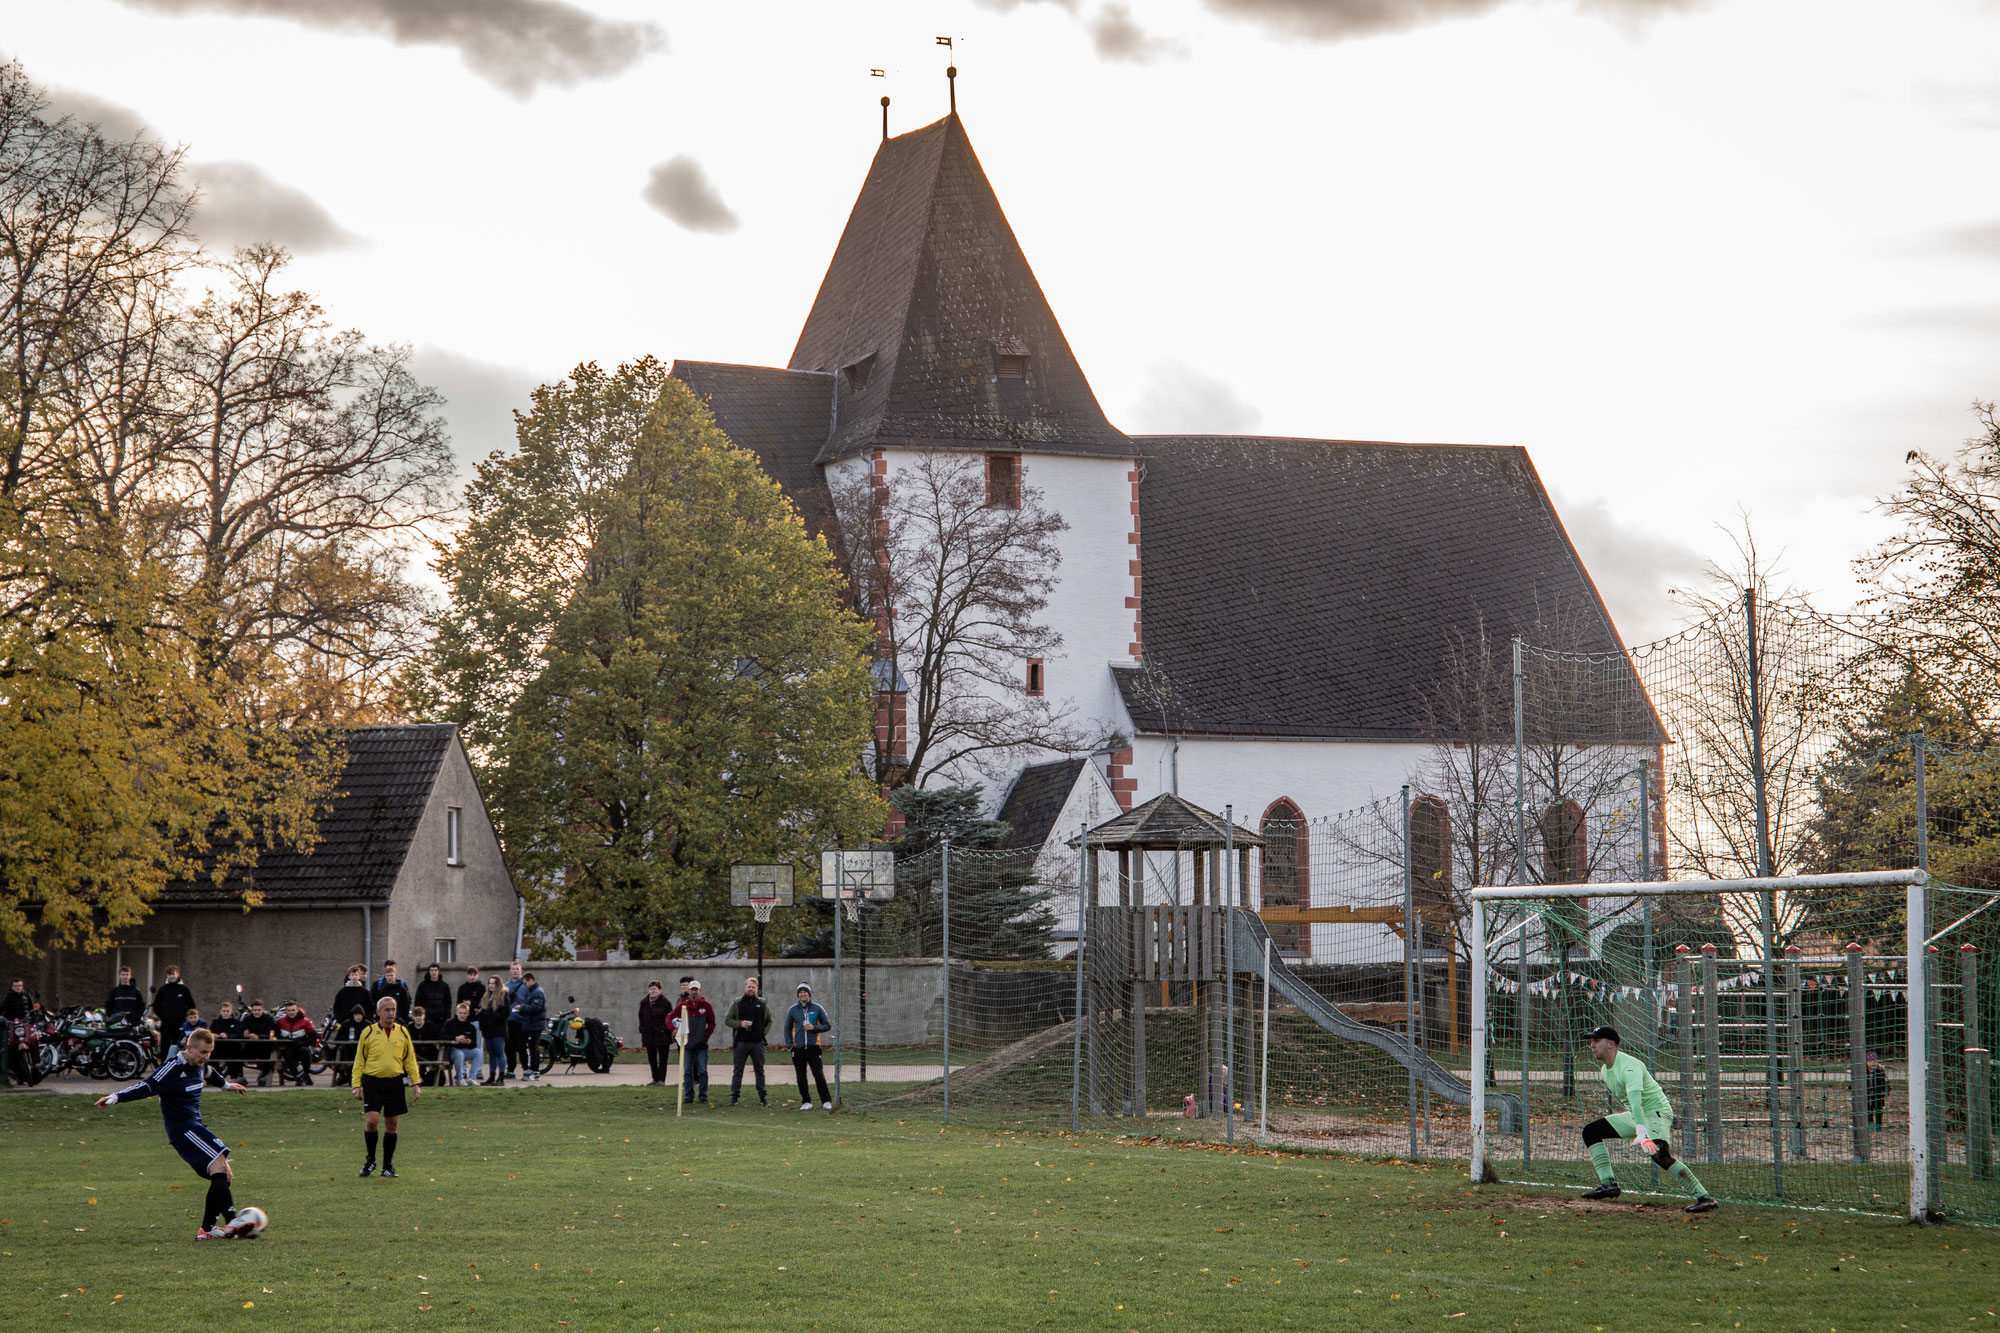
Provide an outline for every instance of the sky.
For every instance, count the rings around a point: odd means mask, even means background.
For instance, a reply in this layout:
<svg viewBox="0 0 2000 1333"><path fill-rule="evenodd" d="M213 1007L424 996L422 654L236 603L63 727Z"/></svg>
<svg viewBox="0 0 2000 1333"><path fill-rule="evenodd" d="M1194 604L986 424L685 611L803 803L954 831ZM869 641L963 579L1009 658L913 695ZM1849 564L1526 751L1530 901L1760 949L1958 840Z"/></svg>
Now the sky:
<svg viewBox="0 0 2000 1333"><path fill-rule="evenodd" d="M784 365L880 138L881 95L899 133L946 113L945 64L956 60L961 118L1106 413L1123 429L1524 445L1629 642L1665 635L1681 618L1671 589L1695 587L1745 522L1790 583L1839 610L1859 595L1851 563L1890 530L1876 504L1902 481L1910 449L1947 453L1975 431L1971 401L2000 395L2000 80L2000 2L1975 0L958 0L703 5L613 0L0 0L0 49L81 117L185 145L206 201L197 227L212 247L276 239L336 322L415 349L417 371L442 391L464 465L512 444L511 411L576 364L658 357Z"/></svg>

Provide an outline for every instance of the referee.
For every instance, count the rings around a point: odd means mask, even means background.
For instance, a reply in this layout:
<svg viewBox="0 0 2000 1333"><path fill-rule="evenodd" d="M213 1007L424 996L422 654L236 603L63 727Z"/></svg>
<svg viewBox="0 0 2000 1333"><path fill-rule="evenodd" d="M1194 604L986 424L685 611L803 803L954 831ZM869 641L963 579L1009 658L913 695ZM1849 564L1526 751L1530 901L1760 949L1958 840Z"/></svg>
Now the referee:
<svg viewBox="0 0 2000 1333"><path fill-rule="evenodd" d="M384 1180L398 1176L393 1167L399 1118L408 1111L405 1088L411 1101L420 1096L420 1072L409 1031L397 1023L397 1000L384 996L376 1003L378 1022L362 1030L357 1047L352 1075L353 1095L364 1102L364 1139L367 1153L359 1174L364 1179L376 1171L377 1122L386 1118L381 1175Z"/></svg>

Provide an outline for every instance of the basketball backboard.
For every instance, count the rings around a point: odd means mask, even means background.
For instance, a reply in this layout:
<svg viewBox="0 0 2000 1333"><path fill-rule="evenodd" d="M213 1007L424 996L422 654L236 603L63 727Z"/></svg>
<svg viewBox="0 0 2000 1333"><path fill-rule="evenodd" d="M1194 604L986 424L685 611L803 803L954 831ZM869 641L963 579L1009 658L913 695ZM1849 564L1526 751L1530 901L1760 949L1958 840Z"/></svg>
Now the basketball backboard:
<svg viewBox="0 0 2000 1333"><path fill-rule="evenodd" d="M731 901L734 906L749 907L765 902L780 906L791 906L794 901L794 868L788 864L736 864L731 866Z"/></svg>
<svg viewBox="0 0 2000 1333"><path fill-rule="evenodd" d="M894 853L885 849L822 851L820 867L820 893L823 898L886 900L895 896Z"/></svg>

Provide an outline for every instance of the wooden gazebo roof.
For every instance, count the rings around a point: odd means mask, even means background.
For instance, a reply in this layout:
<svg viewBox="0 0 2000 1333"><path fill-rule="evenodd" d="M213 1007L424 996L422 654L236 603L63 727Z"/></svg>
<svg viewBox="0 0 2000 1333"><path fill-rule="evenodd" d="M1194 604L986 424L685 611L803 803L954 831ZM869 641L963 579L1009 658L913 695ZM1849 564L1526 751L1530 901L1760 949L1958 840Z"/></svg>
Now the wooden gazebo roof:
<svg viewBox="0 0 2000 1333"><path fill-rule="evenodd" d="M1235 848L1262 848L1266 841L1255 832L1238 824L1230 829L1230 838L1226 841L1224 818L1172 794L1163 794L1086 832L1087 845L1097 850L1197 851L1223 848L1231 842Z"/></svg>

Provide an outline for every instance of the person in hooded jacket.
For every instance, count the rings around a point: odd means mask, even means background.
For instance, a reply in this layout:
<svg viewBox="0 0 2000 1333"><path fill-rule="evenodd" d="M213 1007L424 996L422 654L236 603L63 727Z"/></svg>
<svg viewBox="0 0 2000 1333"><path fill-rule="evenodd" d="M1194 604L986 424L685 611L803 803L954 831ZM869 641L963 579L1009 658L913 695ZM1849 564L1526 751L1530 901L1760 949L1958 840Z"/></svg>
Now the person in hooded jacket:
<svg viewBox="0 0 2000 1333"><path fill-rule="evenodd" d="M443 979L441 966L434 962L427 967L425 977L417 985L413 999L414 1005L422 1007L431 1018L440 1025L453 1014L455 1002L451 984Z"/></svg>
<svg viewBox="0 0 2000 1333"><path fill-rule="evenodd" d="M338 990L327 1012L327 1025L330 1030L343 1026L357 1005L365 1013L371 1009L373 1001L367 978L367 967L357 963L347 970L344 983Z"/></svg>
<svg viewBox="0 0 2000 1333"><path fill-rule="evenodd" d="M146 1006L145 996L133 983L133 970L128 966L122 966L118 973L118 983L108 994L105 1006L106 1024L116 1026L135 1026L143 1022Z"/></svg>
<svg viewBox="0 0 2000 1333"><path fill-rule="evenodd" d="M542 1034L546 1028L546 996L532 972L524 972L515 993L515 998L509 1017L516 1022L521 1032L523 1079L530 1082L539 1082L541 1075Z"/></svg>
<svg viewBox="0 0 2000 1333"><path fill-rule="evenodd" d="M169 1055L178 1047L187 1016L196 1006L190 988L182 981L179 966L170 965L166 970L163 982L155 991L153 1006L154 1012L159 1021L162 1041L167 1045Z"/></svg>
<svg viewBox="0 0 2000 1333"><path fill-rule="evenodd" d="M638 1005L638 1024L641 1043L646 1052L651 1072L651 1085L657 1087L665 1086L665 1075L670 1058L671 1038L670 1022L674 1007L664 996L662 983L656 979L648 982L647 992Z"/></svg>

